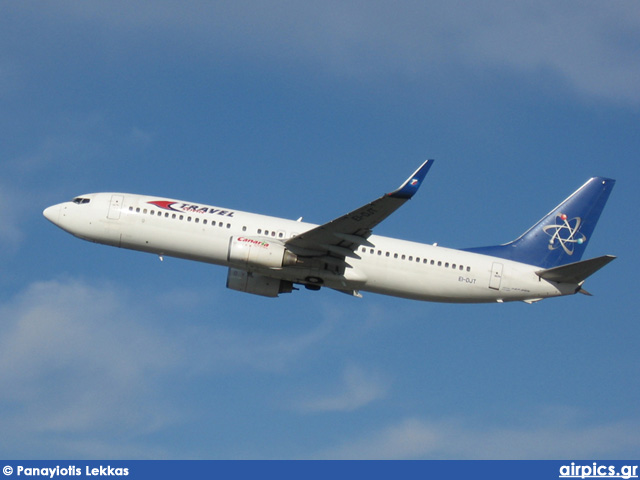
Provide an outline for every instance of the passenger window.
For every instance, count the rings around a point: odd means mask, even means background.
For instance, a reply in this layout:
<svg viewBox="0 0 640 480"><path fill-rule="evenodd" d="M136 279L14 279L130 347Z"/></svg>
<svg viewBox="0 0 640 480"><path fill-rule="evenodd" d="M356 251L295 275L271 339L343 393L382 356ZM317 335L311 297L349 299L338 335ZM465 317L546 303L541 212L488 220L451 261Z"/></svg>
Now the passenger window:
<svg viewBox="0 0 640 480"><path fill-rule="evenodd" d="M246 226L243 226L242 229L243 232L246 232L247 228Z"/></svg>
<svg viewBox="0 0 640 480"><path fill-rule="evenodd" d="M390 252L386 252L385 256L388 257L390 256Z"/></svg>
<svg viewBox="0 0 640 480"><path fill-rule="evenodd" d="M182 216L181 214L179 217L179 220L183 220L184 218L183 214Z"/></svg>
<svg viewBox="0 0 640 480"><path fill-rule="evenodd" d="M172 219L176 219L176 214L174 214L176 213L172 214Z"/></svg>
<svg viewBox="0 0 640 480"><path fill-rule="evenodd" d="M448 268L449 267L449 263L447 261L445 264L445 268Z"/></svg>
<svg viewBox="0 0 640 480"><path fill-rule="evenodd" d="M437 264L439 267L442 266L442 262L440 261L438 261Z"/></svg>
<svg viewBox="0 0 640 480"><path fill-rule="evenodd" d="M136 213L140 213L140 209L138 206L136 209Z"/></svg>
<svg viewBox="0 0 640 480"><path fill-rule="evenodd" d="M404 254L401 256L402 261L403 260L405 260L405 258L406 258Z"/></svg>
<svg viewBox="0 0 640 480"><path fill-rule="evenodd" d="M466 268L467 273L468 271L469 273L471 269L468 265Z"/></svg>
<svg viewBox="0 0 640 480"><path fill-rule="evenodd" d="M147 209L144 209L143 212L143 214L147 214Z"/></svg>
<svg viewBox="0 0 640 480"><path fill-rule="evenodd" d="M396 253L394 253L394 258L397 259L398 258L398 254Z"/></svg>
<svg viewBox="0 0 640 480"><path fill-rule="evenodd" d="M231 224L229 223L226 225L227 229L230 229L231 228Z"/></svg>
<svg viewBox="0 0 640 480"><path fill-rule="evenodd" d="M167 211L164 216L166 217L164 218L169 218L169 214Z"/></svg>
<svg viewBox="0 0 640 480"><path fill-rule="evenodd" d="M199 218L196 217L195 219L195 223L199 223Z"/></svg>
<svg viewBox="0 0 640 480"><path fill-rule="evenodd" d="M204 225L207 225L207 221L208 223L207 219L204 219L203 222Z"/></svg>

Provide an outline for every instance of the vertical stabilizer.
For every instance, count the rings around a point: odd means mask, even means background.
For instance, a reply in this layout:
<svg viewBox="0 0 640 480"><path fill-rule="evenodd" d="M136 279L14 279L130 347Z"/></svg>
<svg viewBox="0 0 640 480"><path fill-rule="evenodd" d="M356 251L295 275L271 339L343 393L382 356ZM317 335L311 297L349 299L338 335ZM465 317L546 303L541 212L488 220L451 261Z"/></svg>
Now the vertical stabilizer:
<svg viewBox="0 0 640 480"><path fill-rule="evenodd" d="M615 183L615 180L602 177L593 177L575 192L517 239L504 245L464 249L468 251L499 257L546 268L550 268L579 261L592 236L595 227Z"/></svg>

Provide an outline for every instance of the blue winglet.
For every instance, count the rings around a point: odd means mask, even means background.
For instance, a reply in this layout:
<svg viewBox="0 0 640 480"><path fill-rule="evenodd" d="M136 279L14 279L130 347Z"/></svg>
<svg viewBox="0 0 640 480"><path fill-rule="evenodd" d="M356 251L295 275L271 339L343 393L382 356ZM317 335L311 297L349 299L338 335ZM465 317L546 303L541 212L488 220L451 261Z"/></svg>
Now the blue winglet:
<svg viewBox="0 0 640 480"><path fill-rule="evenodd" d="M434 161L433 159L429 159L422 164L400 187L393 192L389 193L388 196L390 197L402 199L410 199L417 191L430 168Z"/></svg>

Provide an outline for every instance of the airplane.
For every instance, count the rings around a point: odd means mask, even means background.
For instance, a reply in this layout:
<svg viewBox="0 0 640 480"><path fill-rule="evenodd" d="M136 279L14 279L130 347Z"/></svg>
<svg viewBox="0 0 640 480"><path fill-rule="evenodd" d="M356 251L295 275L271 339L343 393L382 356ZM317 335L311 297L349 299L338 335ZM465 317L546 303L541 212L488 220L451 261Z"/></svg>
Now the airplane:
<svg viewBox="0 0 640 480"><path fill-rule="evenodd" d="M610 255L580 260L616 180L594 176L518 238L503 245L455 249L375 235L371 230L415 195L434 162L427 160L395 190L365 205L322 225L268 216L227 208L160 197L123 193L95 193L78 196L71 201L50 206L42 214L60 228L82 239L97 243L156 254L162 260L167 256L203 262L228 267L226 286L233 290L268 297L277 297L303 286L312 291L325 287L357 297L364 291L416 300L455 303L500 303L514 301L533 303L546 298L582 293L591 296L583 287L584 280L617 257Z"/></svg>

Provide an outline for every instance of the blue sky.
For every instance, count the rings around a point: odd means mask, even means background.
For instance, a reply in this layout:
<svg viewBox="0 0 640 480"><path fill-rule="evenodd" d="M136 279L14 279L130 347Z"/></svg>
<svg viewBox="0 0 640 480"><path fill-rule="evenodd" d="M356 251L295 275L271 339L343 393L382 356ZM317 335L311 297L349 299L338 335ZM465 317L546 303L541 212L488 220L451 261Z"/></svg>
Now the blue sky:
<svg viewBox="0 0 640 480"><path fill-rule="evenodd" d="M640 113L640 7L637 2L246 2L0 2L0 355L0 458L399 458L636 458L640 447L640 371L637 276L638 250L631 240L638 237ZM437 159L418 195L375 230L380 234L455 247L498 244L515 238L593 175L618 179L586 255L614 254L620 257L584 285L595 295L552 299L533 305L447 305L416 302L367 294L360 300L330 291L301 291L272 300L226 290L224 268L110 248L80 241L51 225L40 214L45 207L91 191L120 191L158 195L319 223L326 222L395 188L426 158Z"/></svg>

